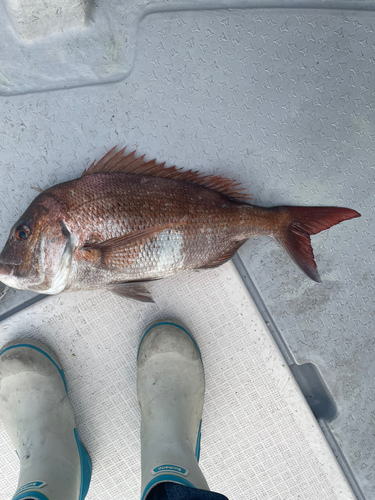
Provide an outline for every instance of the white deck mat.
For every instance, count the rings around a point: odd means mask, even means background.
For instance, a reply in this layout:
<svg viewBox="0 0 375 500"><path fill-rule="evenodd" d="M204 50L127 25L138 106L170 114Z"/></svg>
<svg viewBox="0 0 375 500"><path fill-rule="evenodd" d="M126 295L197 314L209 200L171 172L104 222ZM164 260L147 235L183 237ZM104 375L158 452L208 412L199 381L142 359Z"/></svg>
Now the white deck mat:
<svg viewBox="0 0 375 500"><path fill-rule="evenodd" d="M215 270L194 272L153 284L152 289L155 304L143 304L124 299L105 291L73 293L47 298L0 323L1 344L22 336L31 336L47 344L59 357L63 365L80 435L93 461L93 477L88 500L138 499L140 495L140 416L136 393L136 358L138 345L146 325L157 318L172 318L182 321L192 332L201 350L206 374L206 393L202 433L201 466L211 488L228 496L231 500L270 499L297 500L350 500L354 497L330 449L233 264L229 263ZM17 484L18 460L4 430L0 427L0 500L10 499Z"/></svg>

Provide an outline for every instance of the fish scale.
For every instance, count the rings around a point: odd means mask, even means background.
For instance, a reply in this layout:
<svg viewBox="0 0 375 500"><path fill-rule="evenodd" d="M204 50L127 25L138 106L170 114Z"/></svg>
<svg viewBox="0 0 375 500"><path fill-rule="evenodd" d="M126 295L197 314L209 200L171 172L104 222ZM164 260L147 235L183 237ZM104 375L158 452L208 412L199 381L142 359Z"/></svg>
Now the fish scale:
<svg viewBox="0 0 375 500"><path fill-rule="evenodd" d="M185 257L189 268L201 267L214 258L228 245L227 239L232 236L243 239L245 235L237 229L244 208L234 202L230 202L218 193L208 189L205 197L199 196L197 192L206 190L193 184L165 179L144 179L138 175L126 174L94 174L72 182L72 189L76 194L74 198L82 197L82 204L69 204L70 199L66 195L66 186L51 189L55 196L64 200L69 212L65 222L73 233L77 224L81 227L86 226L86 231L80 231L79 244L72 259L80 260L81 247L89 240L92 244L90 231L94 230L95 235L99 243L119 236L125 232L130 232L151 227L163 227L183 221L189 216L189 223L173 230L175 238L171 238L172 230L163 230L147 242L130 246L125 254L117 254L107 259L103 275L104 285L108 282L108 268L113 269L112 280L128 281L160 278L174 274L177 269L182 269ZM76 266L76 273L72 273L66 289L79 289L83 287L80 267ZM89 192L102 192L100 200L96 194L90 198ZM228 225L230 229L227 236L223 240L223 232ZM101 275L96 268L97 280ZM129 254L133 261L129 266ZM152 182L152 189L148 188ZM180 258L175 257L180 253Z"/></svg>

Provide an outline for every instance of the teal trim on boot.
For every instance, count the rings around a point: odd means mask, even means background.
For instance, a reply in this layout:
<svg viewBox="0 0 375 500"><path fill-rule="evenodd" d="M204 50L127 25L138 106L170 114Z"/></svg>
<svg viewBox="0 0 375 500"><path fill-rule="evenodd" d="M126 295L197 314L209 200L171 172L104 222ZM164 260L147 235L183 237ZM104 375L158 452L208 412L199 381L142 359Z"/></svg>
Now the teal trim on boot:
<svg viewBox="0 0 375 500"><path fill-rule="evenodd" d="M80 456L81 468L81 480L80 495L79 500L84 500L88 492L91 480L92 470L92 463L90 458L86 450L80 441L77 429L74 429L75 436Z"/></svg>
<svg viewBox="0 0 375 500"><path fill-rule="evenodd" d="M199 427L199 429L196 443L195 456L197 460L197 462L199 462L200 454L201 439L201 435L202 419L201 419Z"/></svg>
<svg viewBox="0 0 375 500"><path fill-rule="evenodd" d="M32 491L28 491L21 493L13 498L12 500L38 500L49 500L45 495L38 491L36 491L30 490Z"/></svg>

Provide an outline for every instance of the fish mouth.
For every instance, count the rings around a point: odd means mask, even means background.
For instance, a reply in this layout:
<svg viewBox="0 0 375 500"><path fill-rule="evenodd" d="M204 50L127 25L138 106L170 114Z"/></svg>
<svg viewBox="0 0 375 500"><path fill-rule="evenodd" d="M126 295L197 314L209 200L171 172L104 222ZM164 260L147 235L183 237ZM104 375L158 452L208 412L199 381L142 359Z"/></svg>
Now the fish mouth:
<svg viewBox="0 0 375 500"><path fill-rule="evenodd" d="M17 265L21 265L23 261L23 258L20 252L11 247L10 245L6 244L6 245L3 249L0 255L0 265L7 265L12 266Z"/></svg>
<svg viewBox="0 0 375 500"><path fill-rule="evenodd" d="M14 265L2 263L0 261L0 282L1 280L1 276L12 276L14 271Z"/></svg>

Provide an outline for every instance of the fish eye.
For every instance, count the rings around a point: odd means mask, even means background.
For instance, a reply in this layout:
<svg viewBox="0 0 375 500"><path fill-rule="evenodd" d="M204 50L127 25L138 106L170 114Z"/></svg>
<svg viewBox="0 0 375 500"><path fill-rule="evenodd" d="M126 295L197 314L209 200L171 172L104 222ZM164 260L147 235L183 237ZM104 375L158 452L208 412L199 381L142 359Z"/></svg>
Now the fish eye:
<svg viewBox="0 0 375 500"><path fill-rule="evenodd" d="M25 225L21 225L16 228L15 235L17 239L23 241L27 240L31 233L31 231L29 227Z"/></svg>

